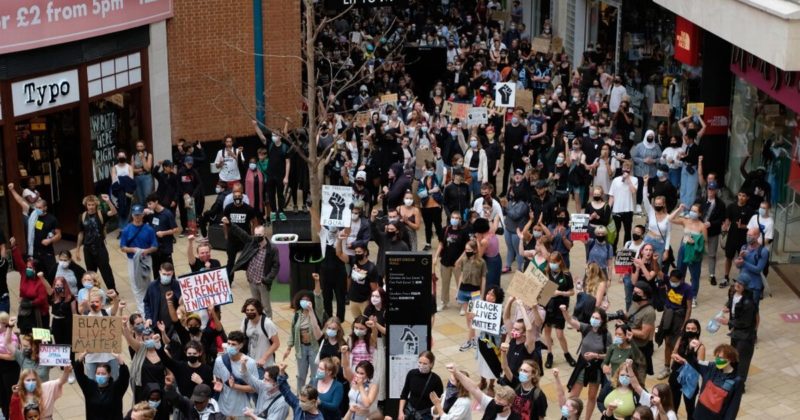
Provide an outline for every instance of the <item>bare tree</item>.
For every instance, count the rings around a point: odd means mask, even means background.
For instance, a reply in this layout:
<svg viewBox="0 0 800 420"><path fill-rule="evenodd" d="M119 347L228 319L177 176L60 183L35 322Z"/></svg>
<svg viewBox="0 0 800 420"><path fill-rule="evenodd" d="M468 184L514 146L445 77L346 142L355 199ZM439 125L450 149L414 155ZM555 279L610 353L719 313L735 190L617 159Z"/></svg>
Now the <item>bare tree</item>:
<svg viewBox="0 0 800 420"><path fill-rule="evenodd" d="M307 117L301 127L296 126L296 121L289 116L278 114L268 108L266 113L275 119L284 121L282 129L265 126L272 134L280 136L308 165L311 205L311 226L313 234L320 231L320 211L325 157L331 146L321 151L317 147L317 135L320 125L329 119L329 107L339 100L353 87L372 79L374 70L366 60L361 65L350 68L330 66L322 69L317 67L317 61L325 56L325 52L316 45L320 35L330 24L354 11L353 5L331 17L324 16L317 19L314 0L302 0L304 8L302 35L301 56L285 55L286 56L264 55L266 57L300 61L304 67L305 77L303 86L286 86L287 94L298 96L298 103L302 103ZM240 93L235 81L230 78L206 77L224 87L227 94L232 95L243 111L253 120L255 129L263 143L268 141L255 117L255 112ZM387 48L383 65L387 66L394 61L402 59L400 54L403 44L402 39ZM295 133L303 133L308 140L308 152L305 151L299 136L292 136L290 130L294 124ZM379 37L381 43L396 28L394 19ZM247 51L235 45L227 45L243 54L253 55L253 51ZM325 82L318 85L318 77L324 72Z"/></svg>

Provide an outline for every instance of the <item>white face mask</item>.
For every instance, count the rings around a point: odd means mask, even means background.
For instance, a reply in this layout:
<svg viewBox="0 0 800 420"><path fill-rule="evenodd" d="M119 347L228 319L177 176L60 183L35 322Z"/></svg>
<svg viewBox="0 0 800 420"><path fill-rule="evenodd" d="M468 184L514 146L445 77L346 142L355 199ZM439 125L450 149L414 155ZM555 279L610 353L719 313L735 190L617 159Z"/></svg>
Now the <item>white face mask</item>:
<svg viewBox="0 0 800 420"><path fill-rule="evenodd" d="M372 296L370 300L372 304L376 306L382 303L381 298L379 297Z"/></svg>
<svg viewBox="0 0 800 420"><path fill-rule="evenodd" d="M404 204L409 207L413 205L414 200L412 199L404 199Z"/></svg>
<svg viewBox="0 0 800 420"><path fill-rule="evenodd" d="M60 267L65 269L68 268L69 264L69 261L59 261L59 265Z"/></svg>

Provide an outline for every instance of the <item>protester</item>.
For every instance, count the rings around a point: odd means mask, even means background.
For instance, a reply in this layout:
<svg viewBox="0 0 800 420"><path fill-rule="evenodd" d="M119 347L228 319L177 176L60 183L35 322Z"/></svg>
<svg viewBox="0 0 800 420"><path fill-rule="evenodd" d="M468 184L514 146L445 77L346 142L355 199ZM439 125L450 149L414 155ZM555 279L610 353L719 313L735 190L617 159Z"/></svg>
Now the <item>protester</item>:
<svg viewBox="0 0 800 420"><path fill-rule="evenodd" d="M238 256L229 249L229 257L233 256L236 263L228 263L229 271L229 282L233 281L232 273L246 266L247 279L252 298L258 300L264 308L264 312L267 317L272 317L271 292L272 285L278 274L280 267L277 249L266 235L264 226L255 226L252 236L238 224L227 217L223 217L222 224L228 229L230 236L243 245L242 251ZM231 214L232 218L236 214Z"/></svg>
<svg viewBox="0 0 800 420"><path fill-rule="evenodd" d="M110 265L109 255L105 243L106 232L105 227L110 218L117 214L117 210L108 195L102 194L100 198L108 210L101 210L101 202L97 196L91 195L84 197L83 204L87 211L81 214L75 255L75 260L81 262L81 248L83 245L86 270L100 272L106 285L110 289L116 289L114 275ZM77 285L70 284L73 294L77 293ZM76 268L70 267L71 271L78 273Z"/></svg>

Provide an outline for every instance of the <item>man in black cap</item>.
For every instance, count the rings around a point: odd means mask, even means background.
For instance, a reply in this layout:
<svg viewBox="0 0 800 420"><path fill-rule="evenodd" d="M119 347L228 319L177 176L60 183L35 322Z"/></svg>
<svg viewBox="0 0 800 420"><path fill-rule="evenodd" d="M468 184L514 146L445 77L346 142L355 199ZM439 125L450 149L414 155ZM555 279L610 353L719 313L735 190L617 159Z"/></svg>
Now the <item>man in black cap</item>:
<svg viewBox="0 0 800 420"><path fill-rule="evenodd" d="M541 217L541 222L546 225L550 225L555 221L554 216L554 211L557 206L557 202L553 194L550 193L548 181L544 180L539 180L534 184L535 192L530 199L530 207L534 214L534 223L538 222Z"/></svg>
<svg viewBox="0 0 800 420"><path fill-rule="evenodd" d="M219 411L219 407L216 400L211 397L212 391L210 387L203 383L196 385L190 399L179 394L176 389L172 377L165 378L165 386L164 399L179 411L175 418L190 420L200 419L215 420L224 420L225 416Z"/></svg>
<svg viewBox="0 0 800 420"><path fill-rule="evenodd" d="M648 180L647 184L648 192L648 197L652 199L659 196L663 196L667 207L667 211L670 212L675 208L678 198L677 190L673 184L669 180L669 169L667 165L660 164L657 166L656 177L657 178Z"/></svg>
<svg viewBox="0 0 800 420"><path fill-rule="evenodd" d="M633 303L626 317L628 326L629 324L633 337L632 341L642 352L645 357L647 367L646 374L651 375L654 373L652 359L654 348L653 340L655 331L656 312L651 303L653 289L650 284L645 281L638 281L634 287L632 299Z"/></svg>
<svg viewBox="0 0 800 420"><path fill-rule="evenodd" d="M177 210L178 200L179 197L178 176L175 169L174 164L171 160L163 160L156 165L153 169L153 173L158 185L156 192L159 202L163 206L170 209L174 215Z"/></svg>

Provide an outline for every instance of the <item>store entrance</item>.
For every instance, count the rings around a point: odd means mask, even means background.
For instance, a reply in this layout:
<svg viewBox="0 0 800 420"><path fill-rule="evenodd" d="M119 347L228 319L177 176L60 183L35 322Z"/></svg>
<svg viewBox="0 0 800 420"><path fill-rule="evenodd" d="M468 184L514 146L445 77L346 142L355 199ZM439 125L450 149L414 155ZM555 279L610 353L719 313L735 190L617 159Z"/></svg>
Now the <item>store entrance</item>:
<svg viewBox="0 0 800 420"><path fill-rule="evenodd" d="M38 192L48 203L48 211L58 219L59 226L65 239L74 240L77 236L79 215L82 210L81 203L83 195L82 157L80 153L79 108L74 108L18 122L16 126L19 177L25 186L31 176L35 178Z"/></svg>

